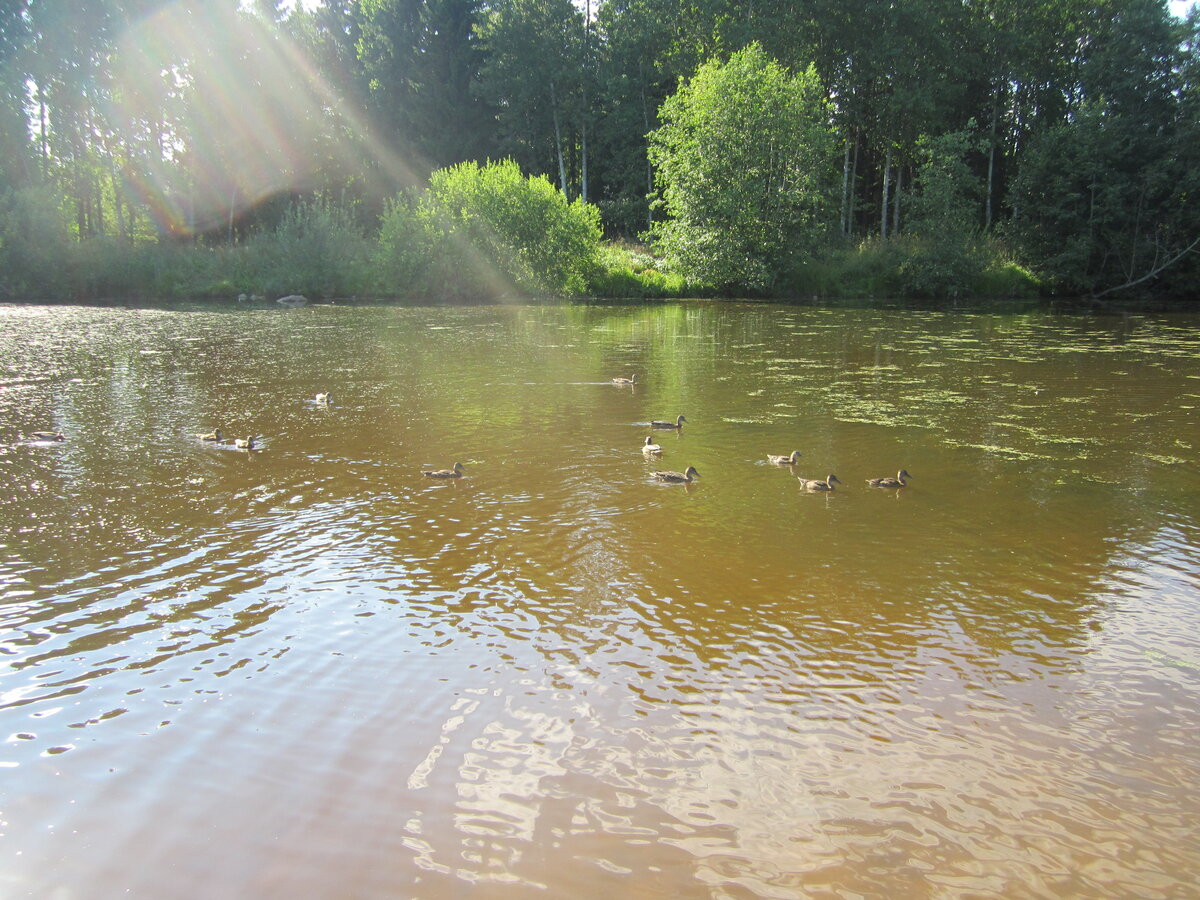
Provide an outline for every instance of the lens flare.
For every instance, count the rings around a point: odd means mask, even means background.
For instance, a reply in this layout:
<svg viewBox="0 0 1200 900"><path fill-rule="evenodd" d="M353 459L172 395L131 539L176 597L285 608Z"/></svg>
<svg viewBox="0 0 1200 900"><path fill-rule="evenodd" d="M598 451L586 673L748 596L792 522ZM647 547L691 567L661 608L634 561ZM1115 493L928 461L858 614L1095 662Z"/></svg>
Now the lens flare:
<svg viewBox="0 0 1200 900"><path fill-rule="evenodd" d="M361 170L364 157L372 162L383 192L417 182L418 166L411 166L375 136L364 112L342 98L316 68L306 52L272 22L222 3L173 3L129 27L119 45L114 68L113 107L108 118L132 149L123 169L126 182L149 205L165 233L186 234L205 231L231 221L265 199L284 192L301 191L319 182L320 171L339 166Z"/></svg>

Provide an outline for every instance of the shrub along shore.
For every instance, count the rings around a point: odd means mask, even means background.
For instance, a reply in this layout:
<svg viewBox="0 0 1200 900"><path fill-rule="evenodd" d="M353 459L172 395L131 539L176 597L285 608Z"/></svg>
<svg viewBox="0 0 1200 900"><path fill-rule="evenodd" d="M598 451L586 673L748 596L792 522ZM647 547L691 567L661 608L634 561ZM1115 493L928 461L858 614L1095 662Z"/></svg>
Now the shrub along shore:
<svg viewBox="0 0 1200 900"><path fill-rule="evenodd" d="M650 245L603 240L597 208L578 200L570 202L543 176L524 176L513 162L483 164L465 163L433 173L428 189L400 195L389 202L375 234L361 228L347 209L321 200L292 204L276 227L260 231L240 243L208 245L202 241L122 241L111 237L74 241L55 216L37 208L30 197L10 194L0 205L0 215L7 223L0 280L0 299L12 301L63 300L232 300L242 295L272 299L285 295L435 302L461 302L517 297L644 299L735 296L787 299L801 298L940 297L1030 298L1038 295L1037 279L1008 259L995 240L974 241L953 253L958 272L954 291L925 291L912 279L917 262L929 267L928 246L913 238L865 241L857 245L829 244L763 290L746 289L744 285L716 285L684 276Z"/></svg>

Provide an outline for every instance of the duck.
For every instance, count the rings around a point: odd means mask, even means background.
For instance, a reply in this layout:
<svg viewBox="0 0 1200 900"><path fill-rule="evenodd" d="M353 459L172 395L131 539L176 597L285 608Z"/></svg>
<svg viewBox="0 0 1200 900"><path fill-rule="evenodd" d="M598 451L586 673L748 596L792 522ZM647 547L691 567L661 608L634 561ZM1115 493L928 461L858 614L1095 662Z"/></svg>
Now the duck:
<svg viewBox="0 0 1200 900"><path fill-rule="evenodd" d="M332 403L332 394L328 392L320 392L316 394L314 402L320 404L328 405Z"/></svg>
<svg viewBox="0 0 1200 900"><path fill-rule="evenodd" d="M660 454L662 453L662 447L654 442L652 436L647 436L644 444L642 448L642 452L647 455Z"/></svg>
<svg viewBox="0 0 1200 900"><path fill-rule="evenodd" d="M211 442L220 443L224 441L224 437L220 429L215 429L214 431L207 433L198 433L195 435L198 440L205 442Z"/></svg>
<svg viewBox="0 0 1200 900"><path fill-rule="evenodd" d="M680 414L675 422L652 420L650 424L652 428L667 429L680 429L686 421L685 415Z"/></svg>
<svg viewBox="0 0 1200 900"><path fill-rule="evenodd" d="M835 474L829 474L824 481L801 479L803 488L809 491L834 491L834 484L842 484Z"/></svg>
<svg viewBox="0 0 1200 900"><path fill-rule="evenodd" d="M772 463L778 465L795 465L802 454L797 450L793 450L790 456L773 455L768 454L768 460Z"/></svg>
<svg viewBox="0 0 1200 900"><path fill-rule="evenodd" d="M253 436L244 439L240 438L234 440L234 446L239 449L252 450L256 449L257 445L257 438Z"/></svg>
<svg viewBox="0 0 1200 900"><path fill-rule="evenodd" d="M62 432L34 431L28 437L33 440L44 441L66 441L66 436Z"/></svg>
<svg viewBox="0 0 1200 900"><path fill-rule="evenodd" d="M867 479L867 483L871 486L875 487L890 488L900 488L906 486L906 480L913 477L904 469L900 469L895 478L890 477L886 477Z"/></svg>
<svg viewBox="0 0 1200 900"><path fill-rule="evenodd" d="M611 380L613 384L624 385L632 385L637 383L637 377L636 373L627 378L621 377L615 377Z"/></svg>
<svg viewBox="0 0 1200 900"><path fill-rule="evenodd" d="M670 483L691 483L694 478L700 477L700 475L694 466L689 466L684 473L669 471L657 471L653 473L654 477L662 481Z"/></svg>
<svg viewBox="0 0 1200 900"><path fill-rule="evenodd" d="M422 471L422 474L428 477L439 478L459 478L463 476L465 472L463 465L456 461L451 469L431 470Z"/></svg>

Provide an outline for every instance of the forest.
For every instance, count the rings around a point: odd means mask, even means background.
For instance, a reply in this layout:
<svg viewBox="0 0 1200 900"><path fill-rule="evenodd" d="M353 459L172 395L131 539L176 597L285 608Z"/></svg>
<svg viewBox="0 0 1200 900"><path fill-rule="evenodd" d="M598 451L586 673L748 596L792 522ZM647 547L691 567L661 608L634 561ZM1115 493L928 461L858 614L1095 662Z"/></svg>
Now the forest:
<svg viewBox="0 0 1200 900"><path fill-rule="evenodd" d="M1041 296L1194 300L1200 259L1200 13L1179 19L1163 0L334 0L304 4L265 0L0 0L0 300L266 296L295 292L331 297L613 296Z"/></svg>

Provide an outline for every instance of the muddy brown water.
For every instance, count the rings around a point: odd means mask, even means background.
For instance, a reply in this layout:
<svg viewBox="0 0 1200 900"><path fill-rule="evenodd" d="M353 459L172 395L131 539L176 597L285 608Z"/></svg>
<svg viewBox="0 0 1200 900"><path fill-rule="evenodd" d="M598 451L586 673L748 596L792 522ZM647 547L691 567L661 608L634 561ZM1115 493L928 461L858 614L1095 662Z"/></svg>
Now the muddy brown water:
<svg viewBox="0 0 1200 900"><path fill-rule="evenodd" d="M542 306L194 311L0 306L0 895L49 897L796 898L823 897L1186 896L1200 868L1200 428L1200 316L1098 317L799 308L730 303L642 307ZM683 430L654 432L664 454L649 463L640 451L650 421L685 415ZM254 453L196 439L216 427L229 437L262 436ZM702 476L691 485L658 484L650 473L694 465ZM914 477L904 490L869 489L864 480L906 468ZM467 477L436 482L420 473L458 461ZM799 477L841 479L834 493L805 492ZM28 442L32 430L63 431L66 442ZM800 450L795 468L765 461Z"/></svg>

